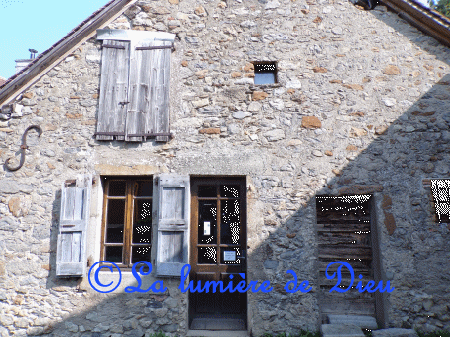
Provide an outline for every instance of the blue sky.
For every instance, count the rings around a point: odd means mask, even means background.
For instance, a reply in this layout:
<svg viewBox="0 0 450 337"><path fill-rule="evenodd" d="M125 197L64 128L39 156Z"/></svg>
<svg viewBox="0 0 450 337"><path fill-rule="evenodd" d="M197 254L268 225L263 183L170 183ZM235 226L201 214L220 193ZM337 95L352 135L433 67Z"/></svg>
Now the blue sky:
<svg viewBox="0 0 450 337"><path fill-rule="evenodd" d="M7 78L15 73L15 59L25 59L30 57L30 53L28 49L32 48L42 52L64 36L95 11L106 4L109 0L82 0L72 1L50 0L0 0L0 76ZM425 4L427 0L418 0Z"/></svg>
<svg viewBox="0 0 450 337"><path fill-rule="evenodd" d="M32 48L42 52L64 36L95 11L106 4L109 0L82 0L72 1L50 0L0 0L0 76L7 78L15 73L15 59L26 59L30 57L30 53L28 49Z"/></svg>

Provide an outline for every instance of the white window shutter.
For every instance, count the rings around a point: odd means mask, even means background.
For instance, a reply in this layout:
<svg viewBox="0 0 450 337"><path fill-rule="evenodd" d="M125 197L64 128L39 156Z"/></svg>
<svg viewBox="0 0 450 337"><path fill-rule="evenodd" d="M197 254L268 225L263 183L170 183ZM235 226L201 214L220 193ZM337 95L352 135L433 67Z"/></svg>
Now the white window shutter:
<svg viewBox="0 0 450 337"><path fill-rule="evenodd" d="M157 245L156 272L158 276L180 276L181 270L184 264L188 263L188 254L190 211L190 191L189 176L183 176L171 174L162 174L154 180L154 190L157 200L153 203L157 209L155 209L157 230Z"/></svg>
<svg viewBox="0 0 450 337"><path fill-rule="evenodd" d="M97 140L113 140L115 136L117 140L124 140L125 136L125 123L127 107L127 103L129 75L130 49L129 51L130 41L125 41L105 40L102 47L101 75L100 84L100 89L98 119L96 137Z"/></svg>
<svg viewBox="0 0 450 337"><path fill-rule="evenodd" d="M56 276L84 276L86 268L86 234L89 218L90 196L92 183L92 179L91 175L81 175L77 177L75 186L66 187L64 182L62 186L60 216L59 231L57 243L56 272Z"/></svg>
<svg viewBox="0 0 450 337"><path fill-rule="evenodd" d="M450 179L440 179L438 180L431 180L431 188L435 202L435 207L439 222L444 222L444 220L450 218Z"/></svg>
<svg viewBox="0 0 450 337"><path fill-rule="evenodd" d="M161 40L152 40L148 41L141 41L132 52L129 87L128 101L129 101L126 124L126 141L142 141L142 136L131 136L142 134L169 133L169 92L170 70L170 61L172 42ZM168 136L157 136L156 141L168 141Z"/></svg>

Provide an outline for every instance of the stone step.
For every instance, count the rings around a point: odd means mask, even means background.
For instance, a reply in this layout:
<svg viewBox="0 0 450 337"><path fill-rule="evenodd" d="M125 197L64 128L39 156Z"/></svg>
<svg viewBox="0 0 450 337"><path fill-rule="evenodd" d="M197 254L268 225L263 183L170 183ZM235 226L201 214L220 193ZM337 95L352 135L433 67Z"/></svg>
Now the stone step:
<svg viewBox="0 0 450 337"><path fill-rule="evenodd" d="M365 336L361 328L355 325L337 324L323 324L322 323L321 328L322 337L365 337Z"/></svg>
<svg viewBox="0 0 450 337"><path fill-rule="evenodd" d="M415 330L411 329L395 328L387 328L389 329L384 329L376 330L372 331L373 337L418 337L418 336Z"/></svg>
<svg viewBox="0 0 450 337"><path fill-rule="evenodd" d="M227 330L225 331L239 330L240 331L245 330L245 322L243 319L233 318L225 318L227 319L219 318L194 318L189 329L194 330Z"/></svg>
<svg viewBox="0 0 450 337"><path fill-rule="evenodd" d="M249 333L246 331L222 331L202 330L188 330L186 337L249 337Z"/></svg>
<svg viewBox="0 0 450 337"><path fill-rule="evenodd" d="M378 328L378 326L375 318L371 316L357 315L347 315L327 314L327 322L330 324L336 324L353 325L357 326L361 328L372 330Z"/></svg>

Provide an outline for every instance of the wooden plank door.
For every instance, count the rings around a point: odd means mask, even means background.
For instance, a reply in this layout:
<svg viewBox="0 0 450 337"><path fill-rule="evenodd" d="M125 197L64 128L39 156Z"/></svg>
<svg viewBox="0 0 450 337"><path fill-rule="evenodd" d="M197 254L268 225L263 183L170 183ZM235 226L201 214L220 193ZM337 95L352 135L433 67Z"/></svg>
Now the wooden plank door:
<svg viewBox="0 0 450 337"><path fill-rule="evenodd" d="M368 281L374 279L372 264L372 250L370 204L371 195L355 195L338 197L324 196L317 196L316 200L319 262L320 274L320 306L324 321L327 314L369 315L375 317L375 297L373 293L360 293L354 288L359 280L358 275L363 275L363 284L366 285ZM325 276L325 270L330 262L342 261L349 263L353 269L355 278L352 289L344 293L328 292L336 283L337 279L328 280ZM350 275L344 267L341 285L347 288L350 284ZM332 275L336 271L338 264L334 264L328 270L328 274Z"/></svg>
<svg viewBox="0 0 450 337"><path fill-rule="evenodd" d="M198 281L223 281L224 287L232 280L234 286L243 279L246 272L246 199L245 179L193 179L191 186L191 237L190 260L191 269L190 278L196 286ZM222 317L239 317L245 320L247 307L246 298L246 293L234 293L226 292L222 293L218 291L214 293L191 293L189 299L190 315L191 319L197 315L206 314L213 314L215 318Z"/></svg>

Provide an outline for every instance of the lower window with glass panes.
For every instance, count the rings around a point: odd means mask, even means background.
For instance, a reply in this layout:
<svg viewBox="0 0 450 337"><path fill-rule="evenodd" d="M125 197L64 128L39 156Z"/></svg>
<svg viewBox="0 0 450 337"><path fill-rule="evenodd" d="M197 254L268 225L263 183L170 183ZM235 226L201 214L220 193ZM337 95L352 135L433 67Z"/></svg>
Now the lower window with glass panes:
<svg viewBox="0 0 450 337"><path fill-rule="evenodd" d="M144 261L151 262L152 224L152 214L153 182L152 177L135 177L131 178L117 177L111 177L109 178L104 178L104 195L102 229L101 254L101 261L107 261L116 263L121 268L131 268L135 262Z"/></svg>

